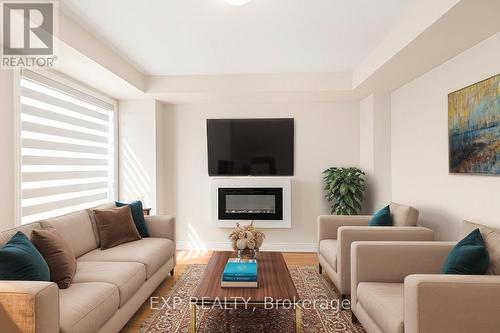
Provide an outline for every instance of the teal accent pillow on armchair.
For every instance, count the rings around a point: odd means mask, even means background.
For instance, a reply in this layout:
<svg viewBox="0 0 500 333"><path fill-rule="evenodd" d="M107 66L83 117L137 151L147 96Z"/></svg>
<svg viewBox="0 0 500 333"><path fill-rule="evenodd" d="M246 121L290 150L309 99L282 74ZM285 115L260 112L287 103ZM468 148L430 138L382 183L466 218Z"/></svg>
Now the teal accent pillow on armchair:
<svg viewBox="0 0 500 333"><path fill-rule="evenodd" d="M479 229L476 229L472 232L459 242L458 242L449 254L442 268L442 273L446 274L481 275L485 274L488 268L489 262L489 256L482 236Z"/></svg>
<svg viewBox="0 0 500 333"><path fill-rule="evenodd" d="M11 280L34 281L50 281L50 273L48 265L43 257L29 239L19 230L0 250L0 280Z"/></svg>
<svg viewBox="0 0 500 333"><path fill-rule="evenodd" d="M368 224L370 226L392 226L393 224L393 220L391 215L390 208L389 206L386 206L374 214L370 220Z"/></svg>
<svg viewBox="0 0 500 333"><path fill-rule="evenodd" d="M132 215L134 223L141 237L149 237L149 234L144 217L143 206L141 201L137 200L138 201L133 201L129 204L128 205L130 205ZM117 207L120 207L124 206L128 203L116 202L115 203Z"/></svg>

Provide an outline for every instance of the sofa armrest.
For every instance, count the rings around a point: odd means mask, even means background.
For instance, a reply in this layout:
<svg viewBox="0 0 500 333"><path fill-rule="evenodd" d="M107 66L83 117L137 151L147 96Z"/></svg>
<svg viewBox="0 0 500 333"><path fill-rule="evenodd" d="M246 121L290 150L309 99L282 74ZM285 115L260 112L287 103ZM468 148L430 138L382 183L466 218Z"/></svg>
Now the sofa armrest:
<svg viewBox="0 0 500 333"><path fill-rule="evenodd" d="M174 245L174 255L173 253L174 267L176 263L177 254L176 249L176 238L175 217L164 215L153 215L151 216L145 216L145 220L148 231L150 236L153 237L164 238L172 240Z"/></svg>
<svg viewBox="0 0 500 333"><path fill-rule="evenodd" d="M318 218L318 242L325 239L332 239L337 240L337 235L338 229L343 226L367 226L371 216L365 215L355 215L351 216L335 215L319 215Z"/></svg>
<svg viewBox="0 0 500 333"><path fill-rule="evenodd" d="M489 333L498 332L500 325L500 276L484 275L479 276L465 275L440 275L411 275L406 277L404 287L405 333L433 333L448 332L461 333L476 332Z"/></svg>
<svg viewBox="0 0 500 333"><path fill-rule="evenodd" d="M413 274L436 274L441 272L442 265L449 253L456 243L454 242L437 242L421 241L417 242L407 241L398 241L390 242L384 241L376 242L373 241L369 242L354 242L351 247L351 257L352 261L351 270L351 292L353 307L357 302L356 291L359 283L364 282L372 282L403 283L406 276Z"/></svg>
<svg viewBox="0 0 500 333"><path fill-rule="evenodd" d="M161 215L157 215L155 216L145 216L145 220L148 231L151 237L166 238L171 240L175 242L176 238L175 227L175 218L171 216Z"/></svg>
<svg viewBox="0 0 500 333"><path fill-rule="evenodd" d="M59 290L57 284L51 282L29 281L0 281L0 326L2 332L59 333Z"/></svg>
<svg viewBox="0 0 500 333"><path fill-rule="evenodd" d="M342 294L346 295L350 294L351 280L351 244L356 241L430 241L434 240L434 233L431 229L423 227L379 227L371 226L363 227L341 226L338 231L337 272L340 278L337 286Z"/></svg>

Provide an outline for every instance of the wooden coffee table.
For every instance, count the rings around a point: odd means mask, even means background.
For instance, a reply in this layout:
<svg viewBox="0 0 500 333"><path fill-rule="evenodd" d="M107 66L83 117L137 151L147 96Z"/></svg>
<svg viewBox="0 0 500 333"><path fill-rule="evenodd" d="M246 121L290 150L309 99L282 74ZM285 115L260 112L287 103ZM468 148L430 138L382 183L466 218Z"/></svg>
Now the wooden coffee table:
<svg viewBox="0 0 500 333"><path fill-rule="evenodd" d="M223 271L228 259L236 257L236 253L232 252L214 252L206 268L203 276L198 287L190 300L191 314L190 332L196 332L197 327L196 318L196 311L198 306L207 307L214 305L221 306L229 308L251 306L250 311L255 307L262 307L269 308L272 301L272 309L281 308L295 308L295 332L300 332L301 328L301 310L300 305L301 301L291 277L282 254L278 252L259 252L257 256L258 266L258 288L222 288L220 285Z"/></svg>

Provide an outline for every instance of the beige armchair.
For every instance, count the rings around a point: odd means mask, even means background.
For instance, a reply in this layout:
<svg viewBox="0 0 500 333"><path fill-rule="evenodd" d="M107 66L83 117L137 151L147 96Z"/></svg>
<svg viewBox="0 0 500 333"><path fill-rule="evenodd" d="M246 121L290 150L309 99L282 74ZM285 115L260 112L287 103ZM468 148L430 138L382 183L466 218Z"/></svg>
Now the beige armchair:
<svg viewBox="0 0 500 333"><path fill-rule="evenodd" d="M352 309L354 321L359 320L367 333L439 333L447 332L460 333L478 332L487 333L499 332L500 322L500 275L485 275L477 276L440 274L442 266L455 242L355 242L352 246Z"/></svg>
<svg viewBox="0 0 500 333"><path fill-rule="evenodd" d="M355 241L396 241L400 240L417 241L430 241L434 239L434 234L432 230L422 227L416 227L418 216L418 210L412 207L391 203L390 208L394 223L393 227L372 227L367 225L372 216L353 216L323 215L318 217L318 250L319 268L320 274L324 270L336 286L343 299L350 294L351 280L351 243Z"/></svg>

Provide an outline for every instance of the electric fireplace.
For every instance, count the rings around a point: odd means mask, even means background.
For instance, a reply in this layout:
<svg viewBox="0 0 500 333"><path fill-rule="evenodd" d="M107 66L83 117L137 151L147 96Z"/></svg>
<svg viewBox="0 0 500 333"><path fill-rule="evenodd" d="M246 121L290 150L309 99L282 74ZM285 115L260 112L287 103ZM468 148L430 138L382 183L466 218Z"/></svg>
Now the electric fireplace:
<svg viewBox="0 0 500 333"><path fill-rule="evenodd" d="M219 220L282 220L283 216L283 189L276 187L245 187L241 188L218 188L218 216Z"/></svg>
<svg viewBox="0 0 500 333"><path fill-rule="evenodd" d="M229 178L212 178L211 193L212 219L218 227L225 227L232 228L238 223L248 224L253 221L254 225L259 228L291 228L291 182L290 178L284 177L233 177Z"/></svg>

